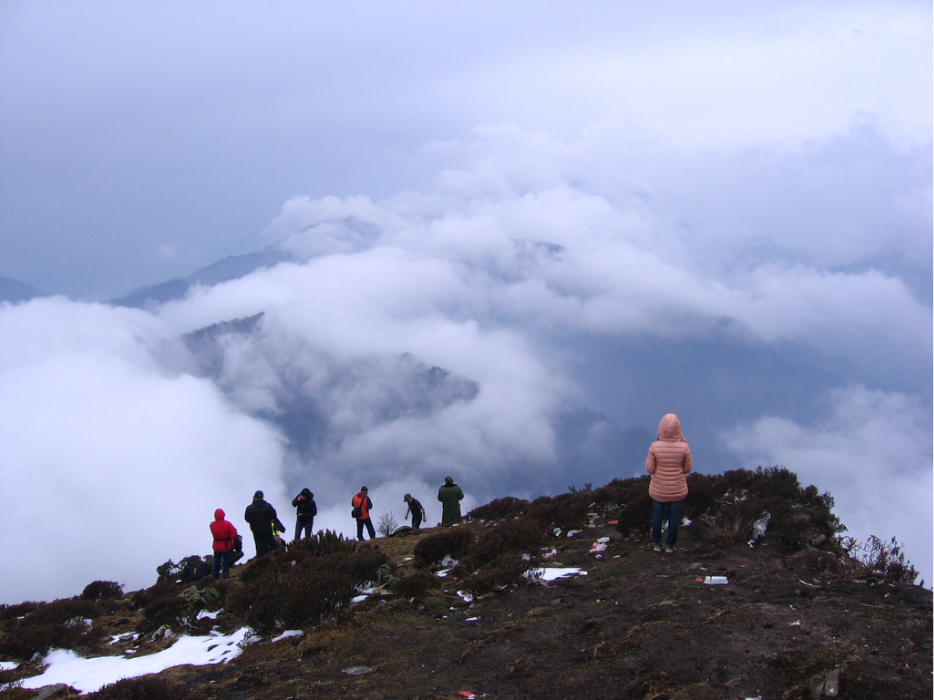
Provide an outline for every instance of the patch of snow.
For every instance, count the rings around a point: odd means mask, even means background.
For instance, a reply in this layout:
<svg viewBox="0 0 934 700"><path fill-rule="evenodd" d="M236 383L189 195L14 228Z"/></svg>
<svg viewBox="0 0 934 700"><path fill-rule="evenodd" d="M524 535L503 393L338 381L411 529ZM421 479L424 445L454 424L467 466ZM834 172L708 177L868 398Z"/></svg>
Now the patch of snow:
<svg viewBox="0 0 934 700"><path fill-rule="evenodd" d="M274 643L284 639L298 636L302 636L304 634L302 630L287 630L278 636L272 639L270 643Z"/></svg>
<svg viewBox="0 0 934 700"><path fill-rule="evenodd" d="M575 575L587 575L587 572L580 569L572 567L560 568L547 568L531 570L525 573L526 576L534 576L539 578L544 581L552 581L563 577Z"/></svg>
<svg viewBox="0 0 934 700"><path fill-rule="evenodd" d="M243 653L240 644L249 632L249 628L242 628L228 636L182 636L169 648L157 653L135 658L107 657L85 658L70 650L55 649L47 653L44 660L47 669L40 675L22 679L22 687L33 689L62 682L84 693L97 691L106 684L113 683L123 678L131 678L161 671L174 666L189 664L194 665L210 665L229 661Z"/></svg>
<svg viewBox="0 0 934 700"><path fill-rule="evenodd" d="M205 619L216 619L219 615L223 613L223 610L219 610L214 612L211 612L204 610L198 612L196 616L196 620Z"/></svg>
<svg viewBox="0 0 934 700"><path fill-rule="evenodd" d="M0 671L8 671L17 668L19 664L15 662L0 661Z"/></svg>

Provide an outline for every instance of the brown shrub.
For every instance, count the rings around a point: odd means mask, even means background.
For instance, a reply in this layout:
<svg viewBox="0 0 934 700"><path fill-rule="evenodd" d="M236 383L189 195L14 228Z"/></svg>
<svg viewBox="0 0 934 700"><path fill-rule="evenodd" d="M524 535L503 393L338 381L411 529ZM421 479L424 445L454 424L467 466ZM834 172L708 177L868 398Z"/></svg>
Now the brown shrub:
<svg viewBox="0 0 934 700"><path fill-rule="evenodd" d="M580 492L560 495L556 497L543 496L532 502L523 517L525 520L537 523L541 527L555 527L567 530L584 527L588 521L587 515L589 506L592 502L590 492Z"/></svg>
<svg viewBox="0 0 934 700"><path fill-rule="evenodd" d="M520 516L525 513L529 506L529 501L509 496L493 500L487 504L474 509L467 514L468 518L480 520L502 520L514 518Z"/></svg>
<svg viewBox="0 0 934 700"><path fill-rule="evenodd" d="M510 585L526 582L524 575L530 564L517 554L510 553L499 556L490 562L474 575L467 577L464 582L464 589L476 596L494 592Z"/></svg>
<svg viewBox="0 0 934 700"><path fill-rule="evenodd" d="M448 555L454 558L459 558L468 552L473 538L472 529L464 527L455 527L423 538L414 546L413 555L417 566L430 566L442 560Z"/></svg>
<svg viewBox="0 0 934 700"><path fill-rule="evenodd" d="M547 536L547 531L536 521L531 521L523 517L519 519L500 523L494 527L483 530L472 547L469 556L462 562L470 568L477 569L491 562L499 556L507 553L520 554L525 553L534 554L545 543Z"/></svg>
<svg viewBox="0 0 934 700"><path fill-rule="evenodd" d="M165 700L170 698L174 700L207 700L208 696L206 692L194 685L174 681L154 675L148 675L136 678L123 679L114 683L106 685L99 690L86 696L90 700Z"/></svg>
<svg viewBox="0 0 934 700"><path fill-rule="evenodd" d="M15 619L27 615L40 606L39 602L22 602L22 603L11 605L0 605L0 622Z"/></svg>
<svg viewBox="0 0 934 700"><path fill-rule="evenodd" d="M421 571L416 571L403 577L395 584L394 591L404 598L410 599L423 597L429 590L441 587L441 582L439 578L427 572Z"/></svg>
<svg viewBox="0 0 934 700"><path fill-rule="evenodd" d="M97 601L107 600L123 596L123 587L119 584L115 582L103 581L94 581L86 586L81 595L82 599Z"/></svg>
<svg viewBox="0 0 934 700"><path fill-rule="evenodd" d="M148 589L144 589L136 592L131 596L131 602L136 609L144 608L153 602L170 594L178 595L183 588L172 581L164 581L155 584Z"/></svg>

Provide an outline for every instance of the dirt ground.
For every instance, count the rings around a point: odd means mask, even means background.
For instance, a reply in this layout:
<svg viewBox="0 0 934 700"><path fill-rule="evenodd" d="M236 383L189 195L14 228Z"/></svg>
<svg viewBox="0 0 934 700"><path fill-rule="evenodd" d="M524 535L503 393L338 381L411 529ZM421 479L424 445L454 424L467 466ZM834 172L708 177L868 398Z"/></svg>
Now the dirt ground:
<svg viewBox="0 0 934 700"><path fill-rule="evenodd" d="M459 582L447 575L442 587L417 600L373 594L335 622L274 643L254 643L227 665L175 667L160 674L203 689L217 700L380 699L424 700L475 696L493 700L673 699L811 699L837 680L840 698L932 698L932 596L928 589L815 574L801 558L783 558L767 536L759 546L715 546L705 537L702 523L683 528L676 553L655 553L646 536L622 536L603 519L577 536L556 540L550 567L580 567L587 574L511 587L467 603L458 593ZM414 544L434 531L429 529L408 537L376 540L393 564L410 567ZM141 614L130 611L106 621L108 635L132 631ZM608 548L598 556L589 552L593 541L609 536ZM0 698L27 698L33 693L15 689L0 691ZM727 585L705 585L704 576L727 576ZM239 624L221 615L216 621L223 629ZM147 654L170 642L164 640L138 652Z"/></svg>
<svg viewBox="0 0 934 700"><path fill-rule="evenodd" d="M837 669L841 698L930 698L932 694L931 592L916 586L834 581L795 571L769 545L714 548L692 536L699 528L684 528L675 554L655 553L644 538L623 539L610 525L599 525L574 538L561 540L550 566L581 567L588 574L514 588L467 603L458 594L456 580L419 602L373 596L355 608L352 620L272 644L250 645L242 656L226 666L174 669L167 674L210 688L212 696L225 699L372 698L419 700L457 697L462 691L493 699L680 699L811 698L811 688ZM416 541L426 533L381 544L396 563L404 563ZM598 537L612 538L599 559L588 550ZM708 575L727 576L729 585L707 585L701 581ZM359 676L346 672L356 666L370 669Z"/></svg>

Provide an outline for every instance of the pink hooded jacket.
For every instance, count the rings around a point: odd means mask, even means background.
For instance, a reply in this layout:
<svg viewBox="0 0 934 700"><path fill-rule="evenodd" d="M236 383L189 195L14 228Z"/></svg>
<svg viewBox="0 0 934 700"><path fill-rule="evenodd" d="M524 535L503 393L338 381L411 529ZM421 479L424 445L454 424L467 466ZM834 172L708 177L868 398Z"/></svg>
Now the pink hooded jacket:
<svg viewBox="0 0 934 700"><path fill-rule="evenodd" d="M652 477L648 492L651 498L660 502L673 502L685 498L688 493L688 489L685 475L692 470L692 458L690 449L683 436L680 421L675 414L666 414L659 423L658 434L659 439L650 446L646 462L646 470Z"/></svg>

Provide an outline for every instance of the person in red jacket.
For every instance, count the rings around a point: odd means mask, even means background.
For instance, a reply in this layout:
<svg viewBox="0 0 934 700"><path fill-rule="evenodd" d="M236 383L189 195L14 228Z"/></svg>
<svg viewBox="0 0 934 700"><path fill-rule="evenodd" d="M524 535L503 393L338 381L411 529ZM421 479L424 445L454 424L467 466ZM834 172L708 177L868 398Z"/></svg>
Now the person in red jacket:
<svg viewBox="0 0 934 700"><path fill-rule="evenodd" d="M646 471L652 475L649 490L653 505L652 532L655 551L662 551L662 542L661 531L666 509L668 517L668 532L665 544L665 551L669 553L673 552L677 540L683 502L688 493L686 476L692 469L692 456L688 444L683 436L680 421L675 414L666 414L661 420L658 431L658 440L652 444L649 450L646 463Z"/></svg>
<svg viewBox="0 0 934 700"><path fill-rule="evenodd" d="M225 520L225 512L219 508L214 513L215 519L210 525L210 529L213 536L213 548L214 554L213 575L214 579L219 579L221 571L221 566L223 563L223 578L228 579L232 551L234 547L234 539L238 534L234 526L229 522Z"/></svg>

